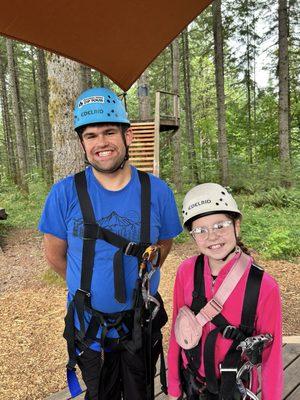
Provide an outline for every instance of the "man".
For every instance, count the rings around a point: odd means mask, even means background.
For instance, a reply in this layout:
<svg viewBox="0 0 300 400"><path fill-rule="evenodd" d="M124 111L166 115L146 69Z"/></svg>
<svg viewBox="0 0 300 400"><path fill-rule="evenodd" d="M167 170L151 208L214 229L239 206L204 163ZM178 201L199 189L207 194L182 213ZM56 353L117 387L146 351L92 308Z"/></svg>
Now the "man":
<svg viewBox="0 0 300 400"><path fill-rule="evenodd" d="M160 265L164 261L172 246L172 239L180 233L181 229L173 193L164 182L150 174L142 173L128 163L128 149L134 137L122 101L111 91L104 88L93 88L82 93L75 103L74 122L89 167L83 172L66 178L55 184L49 193L38 228L44 233L45 253L50 266L67 281L68 293L68 310L64 335L67 341L69 354L68 375L70 391L76 394L76 384L74 380L74 368L77 362L87 387L86 400L120 400L122 396L129 400L148 400L153 398L153 378L154 366L161 348L160 328L165 323L162 303L158 315L152 320L151 310L162 301L157 293L159 281L159 268L153 268L150 283L145 272L151 268L144 254L150 243L161 246ZM143 259L143 254L145 268L139 268Z"/></svg>

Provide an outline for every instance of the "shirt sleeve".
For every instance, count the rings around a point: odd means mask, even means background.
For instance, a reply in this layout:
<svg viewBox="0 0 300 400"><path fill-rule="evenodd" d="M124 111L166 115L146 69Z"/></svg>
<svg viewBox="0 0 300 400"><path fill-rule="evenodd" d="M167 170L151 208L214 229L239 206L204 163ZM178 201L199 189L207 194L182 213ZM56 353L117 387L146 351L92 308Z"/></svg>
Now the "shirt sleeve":
<svg viewBox="0 0 300 400"><path fill-rule="evenodd" d="M61 239L66 240L67 238L67 225L66 223L68 204L67 192L64 188L62 182L58 182L57 184L53 185L46 199L43 211L39 222L38 229L42 232L51 234Z"/></svg>
<svg viewBox="0 0 300 400"><path fill-rule="evenodd" d="M178 213L176 202L172 191L168 186L167 188L168 192L167 193L166 199L163 206L160 235L159 236L159 240L163 240L170 239L175 237L182 232L182 229Z"/></svg>
<svg viewBox="0 0 300 400"><path fill-rule="evenodd" d="M282 318L281 299L278 285L276 284L265 299L258 306L258 313L256 327L257 333L270 333L273 337L273 343L263 351L262 360L262 400L282 400L283 384L283 372L282 349Z"/></svg>
<svg viewBox="0 0 300 400"><path fill-rule="evenodd" d="M179 363L181 355L181 351L180 347L177 342L175 337L174 328L175 323L178 313L179 309L184 305L184 293L180 275L179 270L176 276L173 295L173 309L172 324L169 344L168 355L168 394L175 397L180 397L182 390L181 388Z"/></svg>

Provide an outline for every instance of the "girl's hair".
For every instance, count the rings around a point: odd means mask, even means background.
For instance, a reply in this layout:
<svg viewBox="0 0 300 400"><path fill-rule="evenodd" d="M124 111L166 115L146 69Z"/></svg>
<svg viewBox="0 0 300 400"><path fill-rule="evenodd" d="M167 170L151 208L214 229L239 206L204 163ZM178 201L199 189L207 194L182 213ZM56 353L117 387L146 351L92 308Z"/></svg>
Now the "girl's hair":
<svg viewBox="0 0 300 400"><path fill-rule="evenodd" d="M251 253L247 246L245 245L244 244L239 237L236 237L237 245L238 246L239 246L244 253L250 256L251 254ZM228 218L232 220L235 225L236 220L241 220L241 216L237 214L233 213L225 213L226 216L228 216Z"/></svg>

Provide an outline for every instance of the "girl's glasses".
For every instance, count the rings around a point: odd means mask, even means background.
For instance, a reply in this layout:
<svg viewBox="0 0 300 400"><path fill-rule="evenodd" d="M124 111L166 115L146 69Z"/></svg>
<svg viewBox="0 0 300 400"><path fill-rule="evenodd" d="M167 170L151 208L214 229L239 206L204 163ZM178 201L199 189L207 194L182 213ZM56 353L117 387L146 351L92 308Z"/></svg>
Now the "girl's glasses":
<svg viewBox="0 0 300 400"><path fill-rule="evenodd" d="M190 231L190 234L196 239L200 241L203 241L207 239L209 234L209 231L212 231L218 235L222 235L227 233L229 229L233 222L230 220L225 220L227 221L223 221L216 223L209 227L196 227Z"/></svg>

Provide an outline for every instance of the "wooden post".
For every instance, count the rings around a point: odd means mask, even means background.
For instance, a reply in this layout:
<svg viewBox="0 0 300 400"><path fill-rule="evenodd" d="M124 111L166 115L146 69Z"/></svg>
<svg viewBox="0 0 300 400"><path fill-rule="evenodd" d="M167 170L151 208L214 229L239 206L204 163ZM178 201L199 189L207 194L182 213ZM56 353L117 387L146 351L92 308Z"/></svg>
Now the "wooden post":
<svg viewBox="0 0 300 400"><path fill-rule="evenodd" d="M155 121L154 138L154 167L153 171L154 175L159 176L159 144L160 124L160 92L158 91L156 92L155 111L155 118L154 123Z"/></svg>

